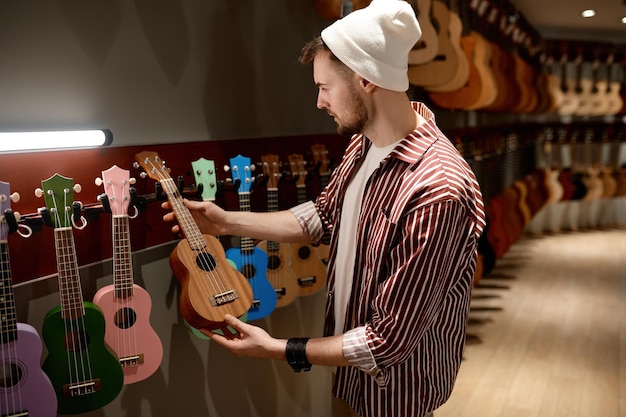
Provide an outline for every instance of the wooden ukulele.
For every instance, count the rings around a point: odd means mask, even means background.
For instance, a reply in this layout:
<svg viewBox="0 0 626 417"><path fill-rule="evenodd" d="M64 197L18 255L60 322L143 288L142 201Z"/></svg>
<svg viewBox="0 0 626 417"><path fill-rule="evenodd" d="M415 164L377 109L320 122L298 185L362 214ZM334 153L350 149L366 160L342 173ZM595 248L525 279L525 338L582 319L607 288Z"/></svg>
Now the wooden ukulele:
<svg viewBox="0 0 626 417"><path fill-rule="evenodd" d="M226 257L235 263L237 268L247 279L253 293L253 302L248 311L248 320L253 321L269 316L275 309L277 304L277 294L274 288L268 280L266 273L268 268L268 254L254 244L253 238L247 237L240 237L240 247L231 247L226 252ZM238 155L230 160L229 168L232 174L232 180L239 185L238 194L240 211L251 211L250 198L253 180L251 173L253 169L250 158Z"/></svg>
<svg viewBox="0 0 626 417"><path fill-rule="evenodd" d="M58 402L58 414L78 414L99 409L114 400L121 391L124 380L124 374L118 358L105 340L105 319L99 307L91 302L83 301L72 227L83 228L86 224L85 218L79 217L83 224L76 227L74 211L81 208L80 203L74 204L74 192L79 192L81 188L78 184L74 185L72 179L56 174L42 182L42 189L36 189L36 196L45 198L46 208L40 210L43 219L48 219L54 228L54 233L60 297L60 305L49 311L45 317L42 328L42 335L49 353L42 366L54 386Z"/></svg>
<svg viewBox="0 0 626 417"><path fill-rule="evenodd" d="M276 307L280 308L290 304L296 300L299 294L299 288L296 276L290 266L292 262L292 249L290 244L264 240L256 244L258 247L268 254L268 260L267 277L275 291L277 296L277 302ZM278 184L281 177L280 164L278 155L272 154L266 154L261 157L263 174L267 180L266 184L268 201L267 208L269 212L274 212L278 211Z"/></svg>
<svg viewBox="0 0 626 417"><path fill-rule="evenodd" d="M101 308L106 323L105 342L116 352L124 373L124 385L141 381L149 377L159 369L163 356L163 348L160 338L150 324L150 315L152 303L149 293L133 281L133 271L129 219L128 212L131 198L130 188L135 179L130 179L129 172L114 165L106 171L102 171L102 178L96 178L96 184L104 186L105 193L100 197L107 200L112 216L113 272L113 285L107 285L98 290L92 301Z"/></svg>
<svg viewBox="0 0 626 417"><path fill-rule="evenodd" d="M293 253L291 267L296 275L298 284L300 289L298 293L302 296L313 295L324 288L326 284L326 267L320 258L316 247L310 244L291 244ZM293 177L298 179L296 181L297 203L300 204L308 200L306 189L306 181L308 173L306 169L304 160L302 154L291 154L288 158Z"/></svg>
<svg viewBox="0 0 626 417"><path fill-rule="evenodd" d="M179 298L179 308L183 317L189 325L197 329L227 330L224 321L226 313L240 318L247 312L252 303L252 291L245 277L229 265L222 246L217 237L201 233L189 210L184 204L182 195L157 152L145 151L135 155L136 160L150 178L160 183L170 203L175 216L185 237L179 242L169 258L172 271L181 284L181 292Z"/></svg>
<svg viewBox="0 0 626 417"><path fill-rule="evenodd" d="M8 243L8 235L17 229L17 223L18 213L13 213L10 207L11 201L19 202L19 193L10 194L10 183L0 181L0 277L1 281L0 298L0 309L4 317L0 325L0 382L0 415L7 416L52 417L57 415L57 399L52 383L40 365L42 353L42 341L35 328L28 324L17 322L17 316L14 297ZM13 219L12 223L9 218Z"/></svg>

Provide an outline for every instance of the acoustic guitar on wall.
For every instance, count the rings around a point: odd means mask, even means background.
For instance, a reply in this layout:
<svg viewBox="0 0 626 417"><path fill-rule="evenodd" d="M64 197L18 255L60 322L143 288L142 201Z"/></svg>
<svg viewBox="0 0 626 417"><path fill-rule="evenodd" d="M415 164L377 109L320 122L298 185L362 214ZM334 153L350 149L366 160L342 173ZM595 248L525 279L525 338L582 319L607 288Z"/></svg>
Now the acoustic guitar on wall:
<svg viewBox="0 0 626 417"><path fill-rule="evenodd" d="M179 297L179 308L183 317L188 324L196 329L221 330L229 331L224 322L225 315L229 314L238 317L245 315L252 303L252 291L245 277L230 265L226 258L223 246L215 236L201 233L189 210L184 204L182 196L163 161L156 152L146 151L134 155L136 160L150 178L160 183L171 205L172 210L185 237L178 244L170 256L170 265L175 276L181 284L181 291Z"/></svg>
<svg viewBox="0 0 626 417"><path fill-rule="evenodd" d="M19 215L10 209L11 201L19 202L19 193L10 194L10 183L0 181L0 277L1 281L0 296L0 309L4 317L0 325L0 415L7 416L52 417L57 415L57 400L55 391L49 378L43 371L40 365L42 353L42 341L35 328L28 324L17 322L17 316L14 297L8 243L8 235L17 229L17 219Z"/></svg>
<svg viewBox="0 0 626 417"><path fill-rule="evenodd" d="M42 328L42 335L49 353L42 366L54 386L58 402L58 414L78 414L99 409L114 400L122 389L124 378L123 370L117 357L105 340L106 323L100 308L96 305L83 299L72 227L83 228L86 224L84 217L79 217L83 225L77 226L75 212L80 210L80 203L74 203L74 192L79 192L81 188L78 184L74 185L72 179L56 174L42 182L42 189L36 189L36 195L45 198L46 208L40 210L44 222L53 225L57 264L60 300L60 305L49 311L45 317Z"/></svg>
<svg viewBox="0 0 626 417"><path fill-rule="evenodd" d="M104 205L109 207L112 214L113 274L113 285L107 285L98 290L92 301L101 308L106 324L105 341L116 353L123 370L125 384L135 383L146 379L159 369L163 356L163 348L160 338L150 324L150 315L152 303L149 293L142 287L134 283L133 273L129 217L128 213L131 199L130 188L135 179L130 179L129 172L114 165L106 171L102 171L102 178L96 179L96 184L104 186L105 193L100 198L109 202Z"/></svg>

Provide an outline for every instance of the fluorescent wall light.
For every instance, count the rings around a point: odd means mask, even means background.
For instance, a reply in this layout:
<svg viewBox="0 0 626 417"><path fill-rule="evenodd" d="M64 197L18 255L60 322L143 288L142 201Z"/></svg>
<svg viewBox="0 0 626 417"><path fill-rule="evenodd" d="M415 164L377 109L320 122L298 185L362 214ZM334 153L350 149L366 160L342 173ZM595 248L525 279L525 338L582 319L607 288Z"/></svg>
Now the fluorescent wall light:
<svg viewBox="0 0 626 417"><path fill-rule="evenodd" d="M66 149L89 148L109 145L112 141L112 133L107 129L100 130L57 131L29 132L0 132L0 152L20 152L38 150L53 150Z"/></svg>

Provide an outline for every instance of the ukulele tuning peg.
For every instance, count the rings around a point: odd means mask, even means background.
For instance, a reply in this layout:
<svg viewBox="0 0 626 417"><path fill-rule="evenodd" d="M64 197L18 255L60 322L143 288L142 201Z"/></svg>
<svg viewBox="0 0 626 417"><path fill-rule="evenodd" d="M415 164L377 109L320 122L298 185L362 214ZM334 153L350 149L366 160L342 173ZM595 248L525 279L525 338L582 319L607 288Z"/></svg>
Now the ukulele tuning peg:
<svg viewBox="0 0 626 417"><path fill-rule="evenodd" d="M103 180L99 177L95 178L95 181L94 181L97 186L101 186L103 184Z"/></svg>
<svg viewBox="0 0 626 417"><path fill-rule="evenodd" d="M10 197L12 202L16 203L20 201L21 197L19 193L17 192L15 192L10 195Z"/></svg>
<svg viewBox="0 0 626 417"><path fill-rule="evenodd" d="M225 172L229 172L230 170L230 166L228 165L224 165L223 169L224 169Z"/></svg>
<svg viewBox="0 0 626 417"><path fill-rule="evenodd" d="M147 173L145 172L141 172L140 175L141 178L144 179L147 177Z"/></svg>
<svg viewBox="0 0 626 417"><path fill-rule="evenodd" d="M140 164L137 162L133 162L132 166L133 166L134 169L136 169L140 168Z"/></svg>
<svg viewBox="0 0 626 417"><path fill-rule="evenodd" d="M129 182L132 186L133 185L136 183L136 179L134 177L130 177L132 178L129 178Z"/></svg>
<svg viewBox="0 0 626 417"><path fill-rule="evenodd" d="M75 184L73 187L73 191L76 193L80 193L82 190L82 186L79 184Z"/></svg>
<svg viewBox="0 0 626 417"><path fill-rule="evenodd" d="M40 188L36 188L34 193L36 197L40 198L44 195L44 191Z"/></svg>

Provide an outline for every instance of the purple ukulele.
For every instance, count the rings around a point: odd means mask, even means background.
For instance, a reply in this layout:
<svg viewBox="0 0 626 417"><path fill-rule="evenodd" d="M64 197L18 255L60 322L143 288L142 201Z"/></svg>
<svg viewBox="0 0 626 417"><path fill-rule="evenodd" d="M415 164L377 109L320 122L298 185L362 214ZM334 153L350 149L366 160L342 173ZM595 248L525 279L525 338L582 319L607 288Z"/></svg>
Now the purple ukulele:
<svg viewBox="0 0 626 417"><path fill-rule="evenodd" d="M0 181L0 277L1 281L0 294L0 310L2 314L0 318L1 351L0 362L0 416L28 416L32 417L57 416L57 398L53 387L48 377L41 368L40 364L42 352L42 341L36 330L28 324L17 322L10 266L7 238L10 232L17 230L17 224L16 217L20 216L10 210L10 201L19 201L19 193L10 194L10 188L8 183ZM31 234L25 235L20 232L22 236L27 237Z"/></svg>

